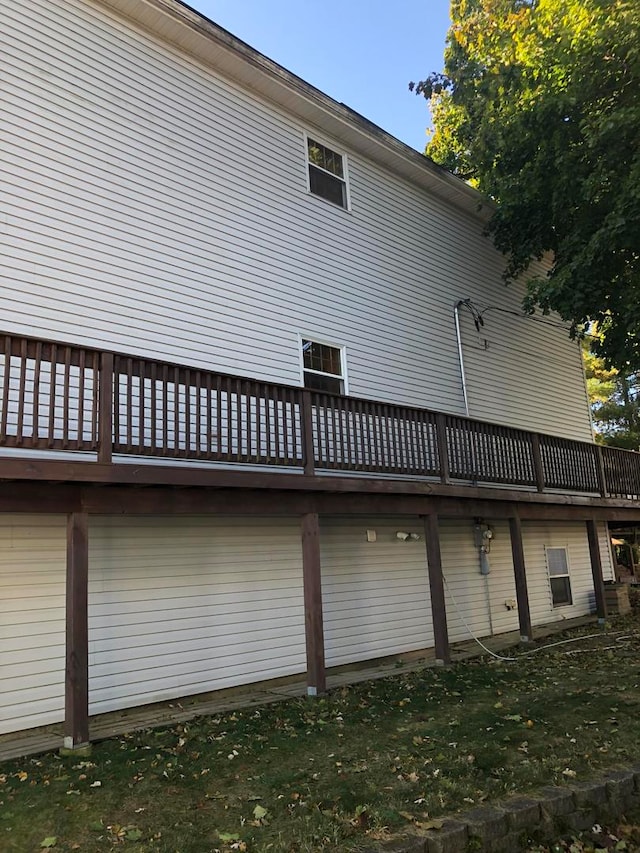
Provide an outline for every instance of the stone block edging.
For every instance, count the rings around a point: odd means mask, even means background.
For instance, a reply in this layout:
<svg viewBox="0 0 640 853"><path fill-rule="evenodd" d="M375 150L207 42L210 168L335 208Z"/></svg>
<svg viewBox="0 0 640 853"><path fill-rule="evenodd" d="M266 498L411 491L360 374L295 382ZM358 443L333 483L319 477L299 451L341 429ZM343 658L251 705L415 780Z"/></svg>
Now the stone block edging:
<svg viewBox="0 0 640 853"><path fill-rule="evenodd" d="M640 765L611 771L599 779L562 786L548 786L529 796L515 797L461 813L451 818L444 819L441 829L417 833L370 849L368 853L519 853L531 845L553 842L566 833L589 830L594 824L617 818L630 808L640 808Z"/></svg>

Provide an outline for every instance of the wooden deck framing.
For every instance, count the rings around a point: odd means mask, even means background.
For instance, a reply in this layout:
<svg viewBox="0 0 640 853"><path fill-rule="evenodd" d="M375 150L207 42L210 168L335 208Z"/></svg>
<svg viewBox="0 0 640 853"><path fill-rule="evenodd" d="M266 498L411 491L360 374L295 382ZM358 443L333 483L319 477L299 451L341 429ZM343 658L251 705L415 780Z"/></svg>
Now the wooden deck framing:
<svg viewBox="0 0 640 853"><path fill-rule="evenodd" d="M640 454L539 434L432 411L315 392L59 343L5 335L0 360L0 512L66 513L68 521L65 745L73 750L88 743L88 678L87 595L89 515L96 514L296 515L301 523L308 691L312 696L326 690L320 552L322 515L403 515L423 519L436 659L446 664L450 659L439 537L439 518L450 517L505 519L509 521L521 638L532 638L521 521L535 519L582 521L586 526L598 617L606 616L597 526L598 521L640 521ZM64 452L64 458L52 458L51 451Z"/></svg>

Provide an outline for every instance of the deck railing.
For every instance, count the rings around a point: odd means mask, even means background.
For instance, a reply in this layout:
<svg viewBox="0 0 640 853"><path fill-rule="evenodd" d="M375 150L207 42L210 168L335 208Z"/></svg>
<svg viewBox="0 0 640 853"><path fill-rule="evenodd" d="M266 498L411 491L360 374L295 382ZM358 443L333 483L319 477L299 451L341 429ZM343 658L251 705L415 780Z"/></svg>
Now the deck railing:
<svg viewBox="0 0 640 853"><path fill-rule="evenodd" d="M452 481L511 485L544 491L553 490L640 499L640 453L535 433L428 410L341 396L227 375L169 363L25 337L3 335L0 344L0 447L93 452L101 462L111 462L113 454L298 468L308 474L325 471L439 478L444 484Z"/></svg>

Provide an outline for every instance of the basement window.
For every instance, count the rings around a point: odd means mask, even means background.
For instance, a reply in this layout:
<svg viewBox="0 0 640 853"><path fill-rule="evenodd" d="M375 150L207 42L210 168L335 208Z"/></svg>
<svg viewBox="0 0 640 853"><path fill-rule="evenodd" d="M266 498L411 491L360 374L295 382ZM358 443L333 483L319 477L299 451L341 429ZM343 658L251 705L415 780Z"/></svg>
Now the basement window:
<svg viewBox="0 0 640 853"><path fill-rule="evenodd" d="M305 388L336 394L344 394L345 390L343 348L313 341L302 338L303 379Z"/></svg>
<svg viewBox="0 0 640 853"><path fill-rule="evenodd" d="M346 169L346 157L311 138L307 136L307 162L308 168L309 190L312 194L319 196L343 208L348 209L348 199Z"/></svg>
<svg viewBox="0 0 640 853"><path fill-rule="evenodd" d="M567 606L572 604L572 597L570 577L569 572L568 551L566 547L548 547L546 550L547 565L553 604L554 607Z"/></svg>

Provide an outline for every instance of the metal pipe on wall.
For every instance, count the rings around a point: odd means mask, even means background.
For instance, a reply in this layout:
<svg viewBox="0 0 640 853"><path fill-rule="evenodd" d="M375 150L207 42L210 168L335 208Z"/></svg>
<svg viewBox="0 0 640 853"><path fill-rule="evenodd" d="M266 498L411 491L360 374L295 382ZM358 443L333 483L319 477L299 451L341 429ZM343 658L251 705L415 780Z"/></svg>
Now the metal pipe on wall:
<svg viewBox="0 0 640 853"><path fill-rule="evenodd" d="M462 305L468 304L469 300L460 300L455 304L454 311L454 317L458 350L460 370L465 413L468 418L470 413L468 397L462 344L459 315L459 310Z"/></svg>

